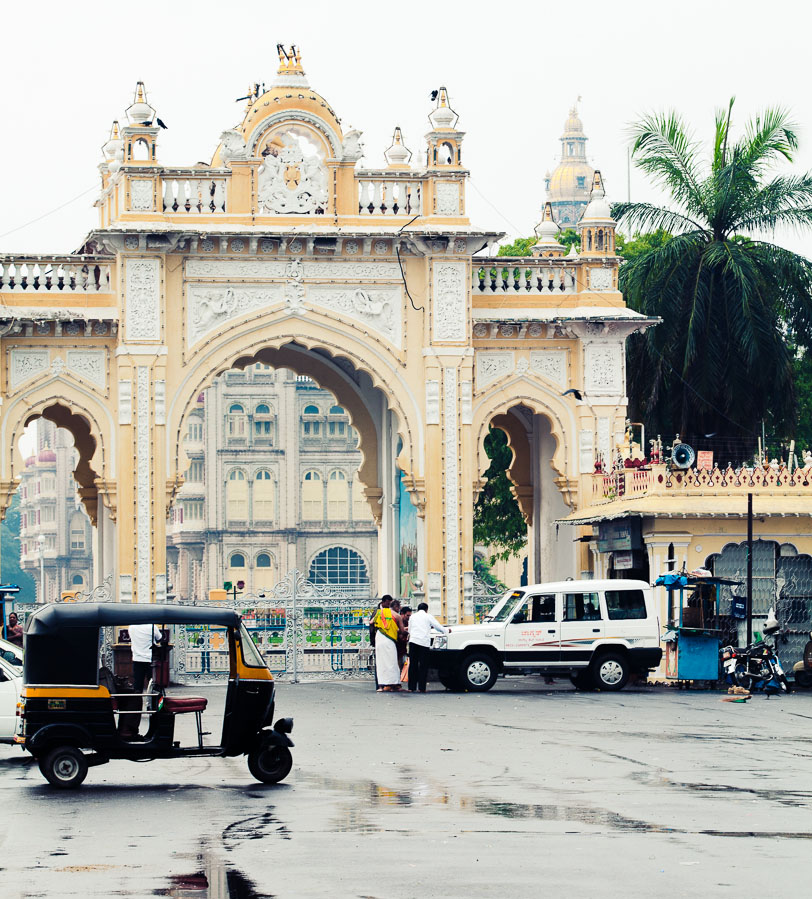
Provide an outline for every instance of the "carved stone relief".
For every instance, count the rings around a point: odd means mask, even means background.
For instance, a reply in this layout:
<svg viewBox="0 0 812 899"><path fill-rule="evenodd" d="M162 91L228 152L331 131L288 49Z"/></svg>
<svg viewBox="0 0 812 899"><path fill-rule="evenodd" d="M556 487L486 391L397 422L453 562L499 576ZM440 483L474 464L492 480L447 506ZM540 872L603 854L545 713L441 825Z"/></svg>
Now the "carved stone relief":
<svg viewBox="0 0 812 899"><path fill-rule="evenodd" d="M596 343L585 345L585 391L591 395L617 395L624 392L622 373L623 342L614 342L612 343Z"/></svg>
<svg viewBox="0 0 812 899"><path fill-rule="evenodd" d="M159 379L154 382L154 421L155 425L165 425L166 421L166 380Z"/></svg>
<svg viewBox="0 0 812 899"><path fill-rule="evenodd" d="M37 349L19 348L9 350L9 385L14 390L20 383L38 376L49 369L49 351L45 349Z"/></svg>
<svg viewBox="0 0 812 899"><path fill-rule="evenodd" d="M271 153L265 157L258 173L258 203L262 212L284 214L311 214L326 209L328 197L327 184L327 168L317 155L305 156L295 136L287 135L283 138L286 142L277 155Z"/></svg>
<svg viewBox="0 0 812 899"><path fill-rule="evenodd" d="M433 338L438 341L457 341L465 340L467 336L466 310L467 302L467 287L465 275L465 262L435 262L433 269Z"/></svg>
<svg viewBox="0 0 812 899"><path fill-rule="evenodd" d="M609 291L613 289L613 278L612 269L601 267L591 267L589 270L589 285L591 290L596 291Z"/></svg>
<svg viewBox="0 0 812 899"><path fill-rule="evenodd" d="M191 278L237 278L282 279L288 277L287 262L282 260L189 259L186 264L186 275ZM332 281L375 280L391 280L402 281L398 263L384 262L364 262L320 261L305 259L301 261L305 279L328 279Z"/></svg>
<svg viewBox="0 0 812 899"><path fill-rule="evenodd" d="M472 403L473 393L473 385L471 381L467 380L460 381L460 405L461 423L464 425L471 425L473 417Z"/></svg>
<svg viewBox="0 0 812 899"><path fill-rule="evenodd" d="M153 184L152 180L140 179L135 179L130 182L131 207L133 211L152 211L154 208L153 191Z"/></svg>
<svg viewBox="0 0 812 899"><path fill-rule="evenodd" d="M530 369L537 374L552 381L563 388L566 384L567 372L567 352L562 350L545 350L543 351L531 351L530 356Z"/></svg>
<svg viewBox="0 0 812 899"><path fill-rule="evenodd" d="M597 423L597 448L603 457L605 464L610 464L612 459L610 432L610 419L607 417L599 417Z"/></svg>
<svg viewBox="0 0 812 899"><path fill-rule="evenodd" d="M579 450L580 474L591 473L594 469L594 436L592 431L588 429L582 429L579 433Z"/></svg>
<svg viewBox="0 0 812 899"><path fill-rule="evenodd" d="M215 329L223 322L243 315L253 310L276 305L284 301L284 284L278 283L265 285L247 285L237 289L221 285L190 285L188 289L187 306L187 343L190 347L206 334Z"/></svg>
<svg viewBox="0 0 812 899"><path fill-rule="evenodd" d="M130 425L132 422L132 381L128 379L118 381L118 420L120 425Z"/></svg>
<svg viewBox="0 0 812 899"><path fill-rule="evenodd" d="M125 336L127 341L156 341L160 339L160 262L156 259L127 259L126 264L125 325Z"/></svg>
<svg viewBox="0 0 812 899"><path fill-rule="evenodd" d="M476 367L476 385L478 390L482 390L488 385L514 371L515 361L514 353L506 351L501 352L477 352L475 357Z"/></svg>
<svg viewBox="0 0 812 899"><path fill-rule="evenodd" d="M440 385L438 380L426 380L426 421L427 425L440 425Z"/></svg>
<svg viewBox="0 0 812 899"><path fill-rule="evenodd" d="M103 349L93 350L84 350L68 349L65 355L65 361L67 369L87 381L101 388L106 387L106 353Z"/></svg>
<svg viewBox="0 0 812 899"><path fill-rule="evenodd" d="M340 314L349 316L361 322L367 327L378 332L392 343L400 348L401 342L401 319L402 297L400 288L388 287L378 287L350 288L343 290L336 286L313 285L308 288L307 297L311 305L324 307Z"/></svg>
<svg viewBox="0 0 812 899"><path fill-rule="evenodd" d="M441 182L435 183L435 214L439 216L458 216L460 213L460 194L458 182Z"/></svg>

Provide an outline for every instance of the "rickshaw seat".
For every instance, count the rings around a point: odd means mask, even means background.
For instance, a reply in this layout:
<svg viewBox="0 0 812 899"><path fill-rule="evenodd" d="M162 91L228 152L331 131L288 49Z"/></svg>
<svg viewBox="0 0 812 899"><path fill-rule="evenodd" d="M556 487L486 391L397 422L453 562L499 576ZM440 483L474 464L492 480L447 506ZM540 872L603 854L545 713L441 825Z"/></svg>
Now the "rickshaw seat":
<svg viewBox="0 0 812 899"><path fill-rule="evenodd" d="M178 697L164 696L162 709L173 714L199 712L205 711L207 707L207 698L203 697L190 696Z"/></svg>

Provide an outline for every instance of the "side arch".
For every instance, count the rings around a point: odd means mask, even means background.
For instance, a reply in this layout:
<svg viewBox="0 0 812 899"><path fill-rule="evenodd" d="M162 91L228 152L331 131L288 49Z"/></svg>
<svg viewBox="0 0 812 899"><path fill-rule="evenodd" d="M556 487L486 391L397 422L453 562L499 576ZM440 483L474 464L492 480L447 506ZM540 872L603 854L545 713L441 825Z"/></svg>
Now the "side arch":
<svg viewBox="0 0 812 899"><path fill-rule="evenodd" d="M19 448L19 441L26 427L36 419L42 417L71 432L80 458L74 473L82 501L92 522L96 524L100 496L114 519L116 514L115 447L115 426L111 411L91 393L78 386L54 379L31 390L11 401L4 411L0 428L0 466L2 470L0 485L0 511L3 515L18 484L25 464Z"/></svg>

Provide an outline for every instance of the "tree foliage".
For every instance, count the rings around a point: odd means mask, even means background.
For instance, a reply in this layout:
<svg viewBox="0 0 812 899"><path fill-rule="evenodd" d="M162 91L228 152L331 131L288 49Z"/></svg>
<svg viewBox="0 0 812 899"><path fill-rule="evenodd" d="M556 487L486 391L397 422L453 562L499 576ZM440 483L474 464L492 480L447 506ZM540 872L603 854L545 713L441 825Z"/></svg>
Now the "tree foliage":
<svg viewBox="0 0 812 899"><path fill-rule="evenodd" d="M19 493L15 493L7 510L5 518L0 526L0 582L7 584L16 584L20 587L19 602L34 602L36 598L36 587L33 578L21 568L20 559L20 498Z"/></svg>
<svg viewBox="0 0 812 899"><path fill-rule="evenodd" d="M536 243L536 236L525 238L517 238L512 243L499 247L498 256L505 256L526 257L531 256L531 247Z"/></svg>
<svg viewBox="0 0 812 899"><path fill-rule="evenodd" d="M793 346L808 348L812 322L812 262L763 239L780 227L807 229L812 223L812 175L773 175L775 164L792 160L798 141L786 110L770 109L748 122L741 137L733 138L731 103L717 114L709 159L676 112L647 116L633 127L633 155L637 165L672 196L670 206L620 202L613 207L613 217L631 227L660 234L662 240L630 255L620 269L620 285L629 306L645 314L662 318L662 324L629 341L629 387L633 415L642 416L648 427L663 433L711 433L732 438L755 434L763 419L770 417L778 429L790 427L798 413L794 377L796 362Z"/></svg>
<svg viewBox="0 0 812 899"><path fill-rule="evenodd" d="M477 500L474 512L473 532L474 542L488 547L492 552L490 559L491 564L497 559L506 560L521 553L527 543L527 526L516 499L511 490L511 483L507 475L507 471L512 461L513 454L507 443L507 437L502 429L490 428L485 440L485 449L491 463L485 474L485 485Z"/></svg>

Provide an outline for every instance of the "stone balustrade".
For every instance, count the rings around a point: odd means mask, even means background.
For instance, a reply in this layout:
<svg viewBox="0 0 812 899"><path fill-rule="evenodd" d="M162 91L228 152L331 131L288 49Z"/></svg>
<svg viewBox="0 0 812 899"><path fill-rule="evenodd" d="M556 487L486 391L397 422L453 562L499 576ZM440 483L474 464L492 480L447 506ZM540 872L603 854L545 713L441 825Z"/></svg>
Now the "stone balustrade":
<svg viewBox="0 0 812 899"><path fill-rule="evenodd" d="M98 294L111 293L111 259L88 256L23 256L17 257L1 256L0 261L0 293L7 293L31 295L84 294Z"/></svg>
<svg viewBox="0 0 812 899"><path fill-rule="evenodd" d="M362 171L357 174L356 179L358 194L358 209L360 215L387 216L416 216L423 212L422 192L422 182L410 172L404 173L405 177L395 173Z"/></svg>
<svg viewBox="0 0 812 899"><path fill-rule="evenodd" d="M670 470L663 463L644 468L619 469L608 473L597 473L592 476L591 505L622 499L630 499L652 494L676 494L684 496L742 495L749 493L790 494L812 495L812 467L790 469L784 465L776 467L734 468L730 465L726 468Z"/></svg>
<svg viewBox="0 0 812 899"><path fill-rule="evenodd" d="M472 276L472 289L475 296L491 294L506 295L565 295L577 292L576 274L578 265L561 259L549 259L530 257L475 257L473 261Z"/></svg>
<svg viewBox="0 0 812 899"><path fill-rule="evenodd" d="M163 213L170 215L175 214L204 215L225 213L226 209L228 175L222 174L201 176L199 172L184 170L175 170L163 169L161 176L161 192Z"/></svg>

